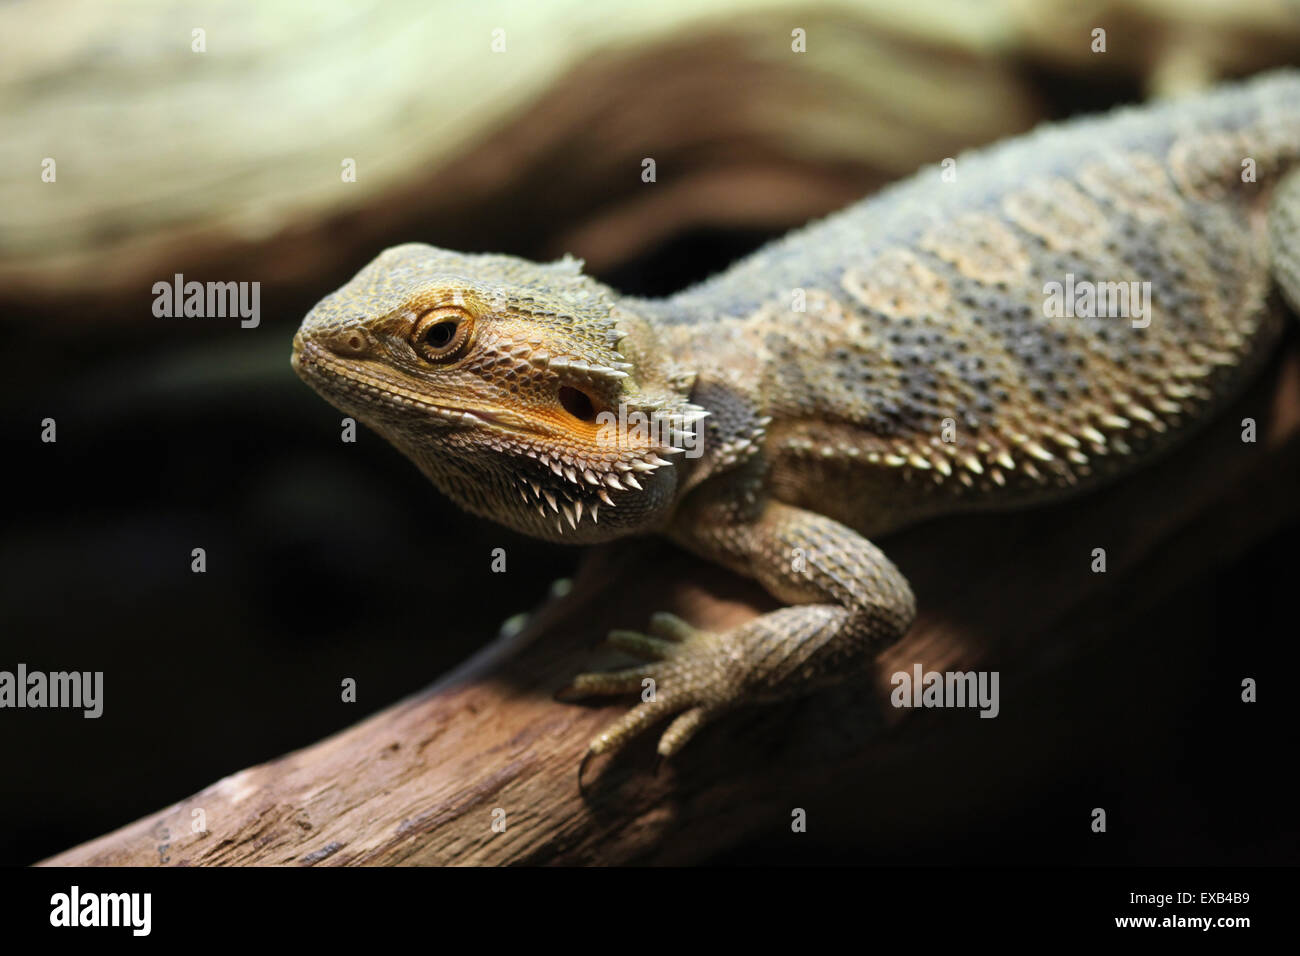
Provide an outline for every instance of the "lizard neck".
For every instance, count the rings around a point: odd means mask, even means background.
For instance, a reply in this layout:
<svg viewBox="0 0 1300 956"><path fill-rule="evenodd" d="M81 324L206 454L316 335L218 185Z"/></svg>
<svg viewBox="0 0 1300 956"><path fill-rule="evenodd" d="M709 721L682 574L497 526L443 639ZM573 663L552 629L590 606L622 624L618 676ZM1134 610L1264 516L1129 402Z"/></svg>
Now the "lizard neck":
<svg viewBox="0 0 1300 956"><path fill-rule="evenodd" d="M659 358L670 357L679 377L683 399L708 411L709 416L701 422L698 448L691 449L678 464L678 500L710 478L754 463L760 453L769 421L761 401L763 382L768 379L763 350L754 348L735 321L720 317L706 299L687 300L678 296L657 300L628 300L628 308L643 317Z"/></svg>

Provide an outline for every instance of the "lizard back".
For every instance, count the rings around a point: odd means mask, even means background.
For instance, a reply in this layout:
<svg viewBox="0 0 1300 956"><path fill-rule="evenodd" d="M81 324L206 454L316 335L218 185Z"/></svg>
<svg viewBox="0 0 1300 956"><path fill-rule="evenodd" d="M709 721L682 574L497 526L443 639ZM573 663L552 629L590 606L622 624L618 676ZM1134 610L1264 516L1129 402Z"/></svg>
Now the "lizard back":
<svg viewBox="0 0 1300 956"><path fill-rule="evenodd" d="M1280 333L1282 310L1270 273L1266 224L1269 195L1300 158L1300 74L1287 71L1191 100L1118 110L1105 116L1045 127L1026 136L940 164L757 252L724 273L666 300L636 304L654 317L681 363L697 370L697 401L711 408L714 445L734 444L738 423L772 419L757 449L766 481L778 499L819 511L871 535L943 511L1012 505L1080 490L1125 470L1179 437L1242 387Z"/></svg>

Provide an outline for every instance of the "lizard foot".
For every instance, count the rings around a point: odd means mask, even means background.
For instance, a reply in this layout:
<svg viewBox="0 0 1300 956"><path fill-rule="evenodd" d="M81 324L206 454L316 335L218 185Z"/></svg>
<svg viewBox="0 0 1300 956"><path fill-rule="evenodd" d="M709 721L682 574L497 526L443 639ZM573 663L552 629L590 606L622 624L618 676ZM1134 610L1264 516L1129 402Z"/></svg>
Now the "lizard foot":
<svg viewBox="0 0 1300 956"><path fill-rule="evenodd" d="M652 724L673 716L657 745L661 760L676 754L704 726L719 715L743 705L770 703L790 699L862 674L880 649L904 635L914 615L914 601L905 580L881 556L872 566L871 599L851 607L828 603L792 605L767 612L721 633L701 630L670 614L653 615L648 633L611 631L608 643L651 662L615 672L580 675L556 696L561 700L641 691L643 701L603 730L590 744L582 765L595 755L618 752ZM876 557L861 538L860 555Z"/></svg>
<svg viewBox="0 0 1300 956"><path fill-rule="evenodd" d="M662 759L673 756L711 719L737 702L734 676L737 670L729 633L720 634L699 629L672 614L660 613L652 616L648 633L622 630L610 631L607 644L651 663L612 672L580 674L556 695L557 699L569 701L592 696L642 692L642 702L611 724L592 740L582 763L597 755L617 753L648 727L670 715L677 715L659 739L658 752Z"/></svg>

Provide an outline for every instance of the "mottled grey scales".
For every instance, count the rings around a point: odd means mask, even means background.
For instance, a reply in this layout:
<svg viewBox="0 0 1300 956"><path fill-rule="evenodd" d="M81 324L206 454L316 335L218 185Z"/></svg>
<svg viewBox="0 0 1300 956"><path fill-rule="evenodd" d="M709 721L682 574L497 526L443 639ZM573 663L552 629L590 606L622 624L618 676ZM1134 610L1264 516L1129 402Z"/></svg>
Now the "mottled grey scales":
<svg viewBox="0 0 1300 956"><path fill-rule="evenodd" d="M648 633L617 631L610 642L648 662L613 674L581 674L565 696L638 692L653 677L654 700L642 702L592 742L590 754L620 749L638 732L661 720L673 719L658 743L669 756L712 718L741 705L782 699L862 675L880 649L904 635L916 613L912 590L871 537L939 514L1027 506L1045 498L1077 493L1146 463L1210 417L1247 383L1282 331L1286 306L1300 306L1300 73L1280 72L1196 96L1049 127L923 170L908 180L767 246L725 272L665 300L626 298L581 273L581 263L568 259L547 266L499 255L466 255L414 244L391 248L308 314L293 344L298 373L337 407L360 418L408 455L440 489L469 510L540 538L581 543L654 532L757 580L787 606L720 635L697 630L670 615L655 615ZM1147 287L1149 301L1111 299L1103 315L1058 315L1047 307L1053 283L1112 296ZM607 415L654 426L618 430L612 440ZM1147 308L1144 315L1114 315L1115 304Z"/></svg>

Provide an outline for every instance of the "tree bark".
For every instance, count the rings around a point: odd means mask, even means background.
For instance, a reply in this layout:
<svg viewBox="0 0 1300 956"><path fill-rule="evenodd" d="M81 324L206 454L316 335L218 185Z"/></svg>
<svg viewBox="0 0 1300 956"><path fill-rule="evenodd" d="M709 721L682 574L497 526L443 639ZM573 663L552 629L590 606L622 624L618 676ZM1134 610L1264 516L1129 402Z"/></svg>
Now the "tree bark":
<svg viewBox="0 0 1300 956"><path fill-rule="evenodd" d="M909 828L960 827L962 819L1071 758L1057 740L1079 717L1076 665L1102 642L1114 652L1107 668L1136 667L1146 643L1138 612L1158 606L1177 586L1197 581L1300 513L1300 350L1292 343L1252 390L1190 442L1154 466L1101 493L1034 511L939 520L890 538L884 545L916 587L922 615L905 640L881 654L874 679L797 702L738 712L702 732L678 757L655 772L652 733L617 759L593 762L580 791L577 770L587 742L628 703L583 706L553 702L552 695L574 672L619 663L614 652L592 649L609 628L642 626L651 612L668 609L704 627L727 628L775 605L758 587L658 542L643 542L594 550L567 595L544 606L517 635L505 635L427 690L315 745L237 773L166 809L44 862L49 865L443 864L693 862L754 839L787 832L796 806L843 841L876 841ZM926 670L997 668L1003 676L1001 694L1006 730L967 711L908 711L889 708L890 675L916 663ZM956 799L947 780L978 761L985 785ZM1259 442L1242 443L1241 419L1258 420ZM1089 570L1095 546L1108 551L1107 573ZM1145 705L1161 706L1159 689Z"/></svg>

